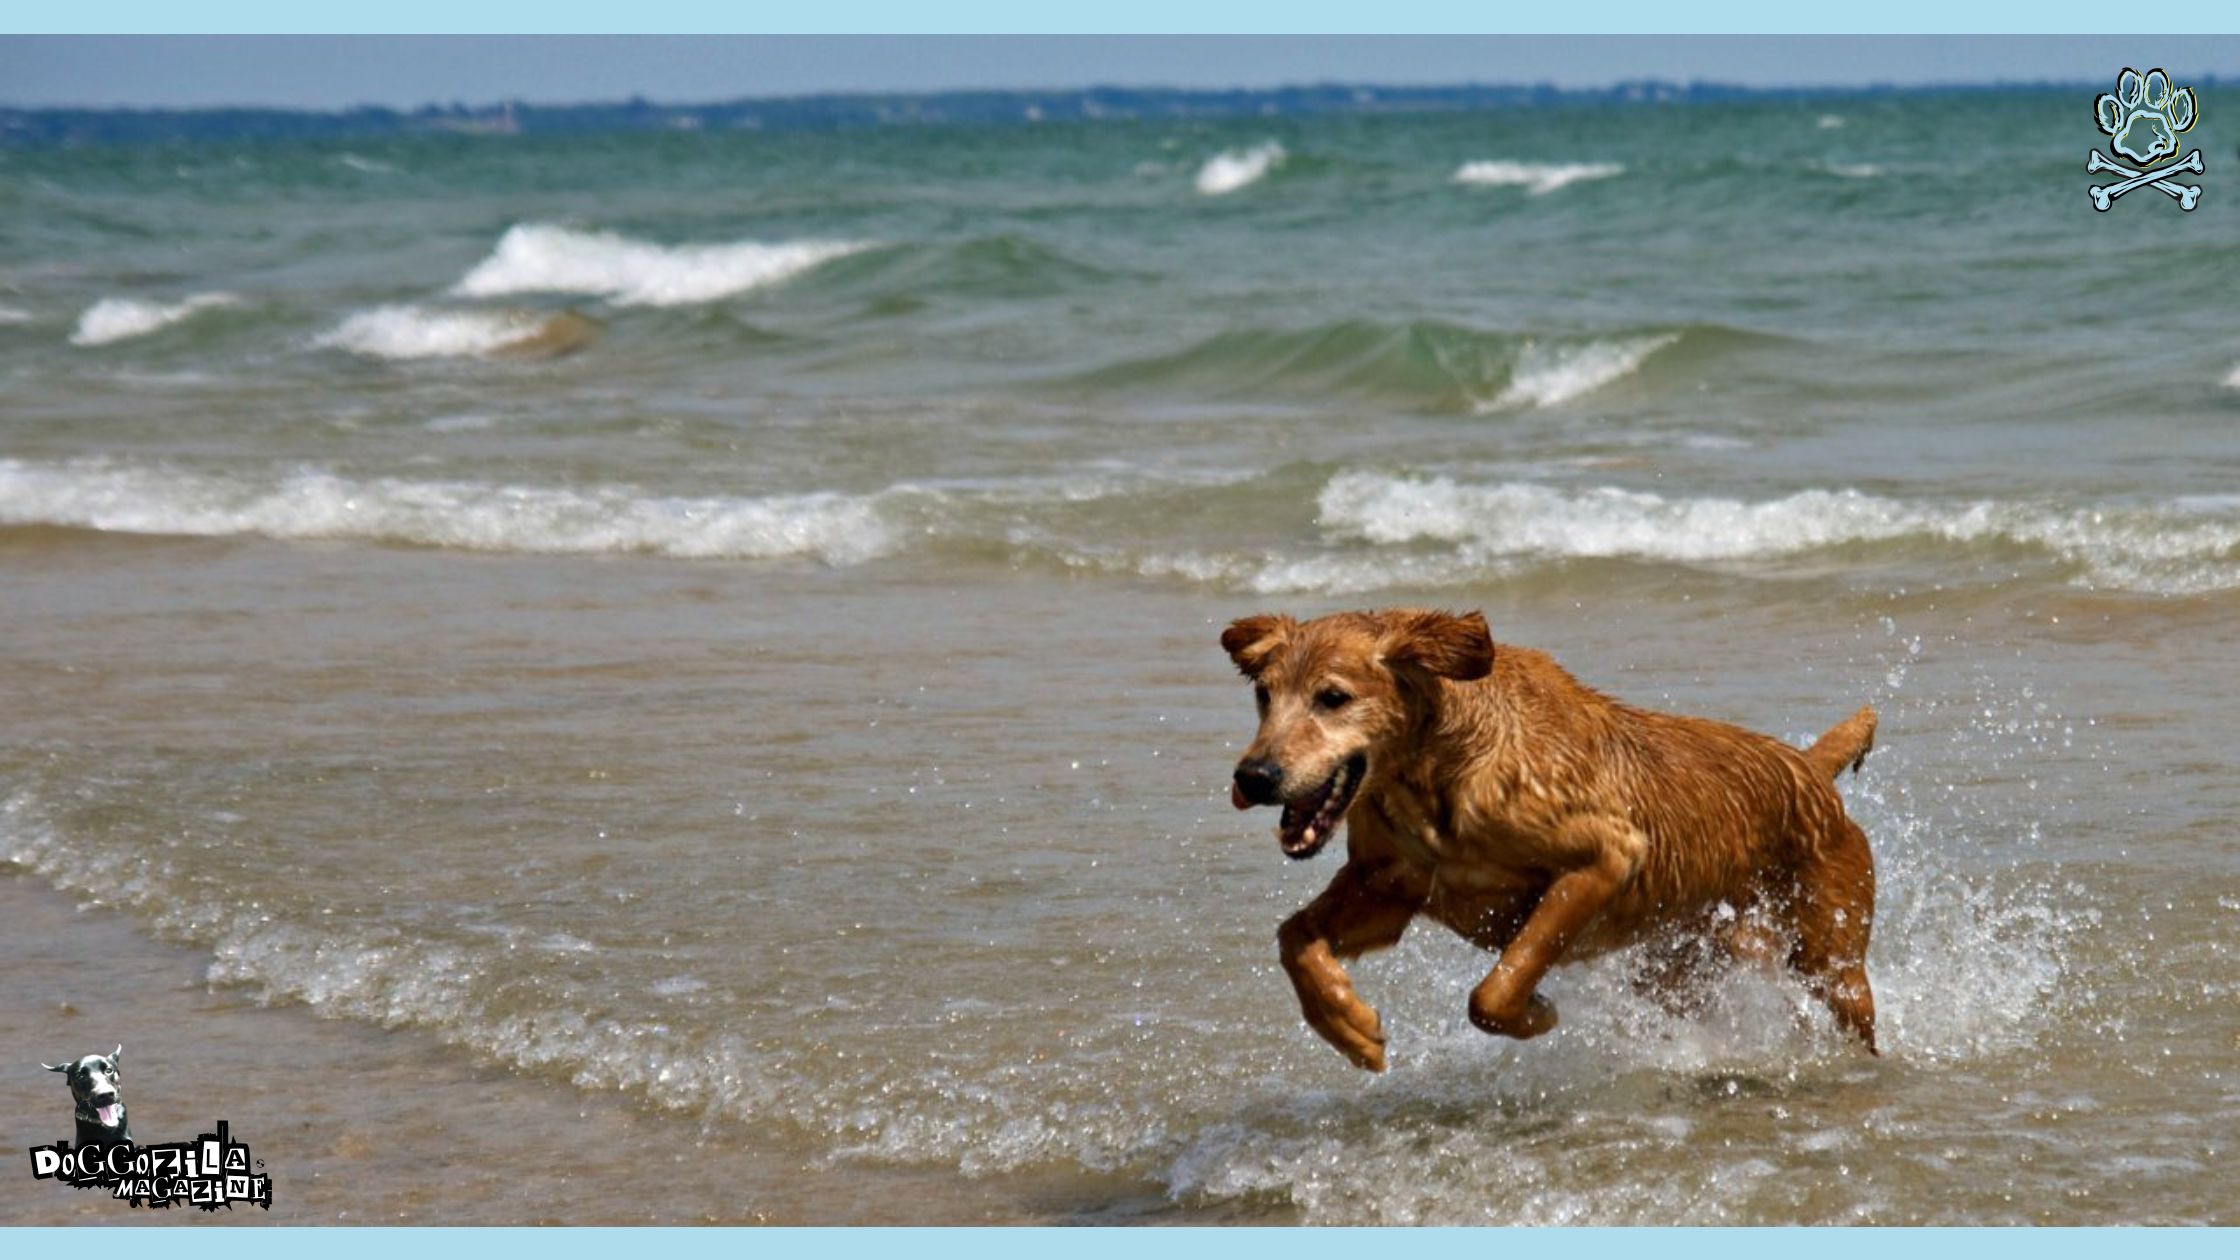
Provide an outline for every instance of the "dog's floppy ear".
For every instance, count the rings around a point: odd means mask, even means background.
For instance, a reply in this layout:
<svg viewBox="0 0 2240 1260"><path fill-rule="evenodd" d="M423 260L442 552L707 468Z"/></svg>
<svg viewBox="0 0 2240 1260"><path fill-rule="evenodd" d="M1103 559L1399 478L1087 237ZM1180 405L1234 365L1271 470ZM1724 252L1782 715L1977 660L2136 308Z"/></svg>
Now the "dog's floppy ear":
<svg viewBox="0 0 2240 1260"><path fill-rule="evenodd" d="M71 1065L67 1063L60 1065L54 1065L46 1064L42 1062L41 1066L46 1070L53 1072L66 1073L71 1070Z"/></svg>
<svg viewBox="0 0 2240 1260"><path fill-rule="evenodd" d="M1273 614L1262 614L1237 620L1223 631L1220 643L1241 673L1249 678L1257 678L1297 624L1291 617Z"/></svg>
<svg viewBox="0 0 2240 1260"><path fill-rule="evenodd" d="M1388 665L1416 667L1430 674L1456 681L1470 681L1486 677L1492 670L1495 651L1483 613L1474 611L1464 615L1432 610L1398 610L1384 615L1385 637L1382 654Z"/></svg>

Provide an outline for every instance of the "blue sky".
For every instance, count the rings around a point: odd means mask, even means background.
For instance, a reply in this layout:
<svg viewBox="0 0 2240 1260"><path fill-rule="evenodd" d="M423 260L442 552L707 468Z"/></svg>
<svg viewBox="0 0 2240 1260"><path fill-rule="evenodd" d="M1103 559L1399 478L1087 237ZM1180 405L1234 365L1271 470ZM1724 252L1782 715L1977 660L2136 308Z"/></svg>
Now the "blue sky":
<svg viewBox="0 0 2240 1260"><path fill-rule="evenodd" d="M1763 86L2062 80L2098 83L2125 65L2164 65L2183 82L2206 73L2240 77L2240 37L1913 37L1540 36L1382 37L1205 36L701 37L0 36L0 105L183 107L237 104L329 109L369 103L404 108L435 102L614 100L636 95L676 103L810 92L1126 86L1255 87L1333 80L1382 83L1537 82L1591 87L1626 78L1702 79Z"/></svg>

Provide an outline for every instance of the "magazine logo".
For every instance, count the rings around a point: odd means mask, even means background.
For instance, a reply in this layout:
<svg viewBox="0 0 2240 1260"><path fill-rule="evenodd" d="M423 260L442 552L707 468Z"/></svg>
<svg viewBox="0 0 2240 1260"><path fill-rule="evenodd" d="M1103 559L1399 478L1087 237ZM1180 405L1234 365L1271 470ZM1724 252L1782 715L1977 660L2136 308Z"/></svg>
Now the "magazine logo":
<svg viewBox="0 0 2240 1260"><path fill-rule="evenodd" d="M2115 92L2100 94L2093 109L2100 132L2109 138L2108 156L2095 149L2088 153L2088 172L2107 172L2124 177L2120 182L2090 186L2089 193L2096 211L2107 212L2122 195L2148 185L2176 200L2182 212L2195 210L2202 190L2199 185L2181 183L2169 177L2184 173L2201 174L2205 170L2199 148L2177 161L2181 136L2198 121L2198 102L2191 87L2174 86L2164 70L2156 67L2143 75L2128 67L2120 71ZM2127 166L2115 158L2126 158L2136 166Z"/></svg>
<svg viewBox="0 0 2240 1260"><path fill-rule="evenodd" d="M218 1120L215 1133L203 1133L190 1142L143 1145L129 1142L76 1146L66 1141L29 1149L34 1177L80 1188L106 1188L114 1198L153 1209L185 1205L213 1211L245 1202L271 1210L272 1182L246 1143L232 1140L228 1121Z"/></svg>

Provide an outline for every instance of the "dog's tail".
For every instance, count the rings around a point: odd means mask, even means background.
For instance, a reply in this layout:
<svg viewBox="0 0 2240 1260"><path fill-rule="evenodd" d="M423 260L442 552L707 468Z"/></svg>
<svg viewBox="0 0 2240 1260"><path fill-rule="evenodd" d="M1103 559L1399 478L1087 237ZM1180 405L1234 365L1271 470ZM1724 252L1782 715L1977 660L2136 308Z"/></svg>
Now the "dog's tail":
<svg viewBox="0 0 2240 1260"><path fill-rule="evenodd" d="M1838 776L1847 765L1856 773L1872 748L1877 724L1877 715L1872 706L1862 708L1823 734L1803 755L1813 767L1832 780Z"/></svg>

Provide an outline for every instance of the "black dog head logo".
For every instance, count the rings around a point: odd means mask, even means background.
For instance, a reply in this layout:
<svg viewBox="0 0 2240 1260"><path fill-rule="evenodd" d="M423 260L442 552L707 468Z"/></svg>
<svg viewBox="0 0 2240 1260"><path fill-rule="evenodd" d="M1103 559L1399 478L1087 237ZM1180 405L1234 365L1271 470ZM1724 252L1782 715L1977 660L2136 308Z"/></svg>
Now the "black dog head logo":
<svg viewBox="0 0 2240 1260"><path fill-rule="evenodd" d="M125 1107L121 1097L119 1064L122 1050L121 1044L109 1055L90 1054L63 1065L41 1064L47 1070L64 1074L74 1099L79 1145L131 1141Z"/></svg>
<svg viewBox="0 0 2240 1260"><path fill-rule="evenodd" d="M2116 92L2099 95L2094 106L2100 132L2110 137L2110 151L2146 166L2174 157L2181 147L2177 136L2191 128L2197 118L2197 103L2191 87L2174 87L2165 71L2157 67L2143 75L2127 67L2119 75Z"/></svg>

